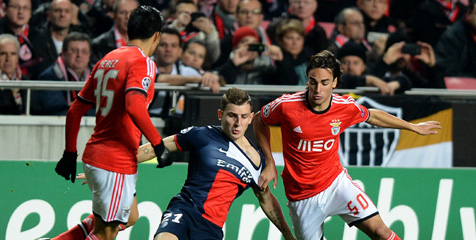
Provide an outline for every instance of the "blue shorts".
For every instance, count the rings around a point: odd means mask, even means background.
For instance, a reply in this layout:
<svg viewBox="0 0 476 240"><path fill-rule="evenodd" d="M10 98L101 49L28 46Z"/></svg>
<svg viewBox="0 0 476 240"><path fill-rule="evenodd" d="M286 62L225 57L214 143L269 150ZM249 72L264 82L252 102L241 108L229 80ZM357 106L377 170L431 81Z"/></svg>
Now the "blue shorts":
<svg viewBox="0 0 476 240"><path fill-rule="evenodd" d="M181 240L197 239L206 240L212 240L223 239L223 233L222 228L202 217L202 215L193 204L181 198L174 197L169 204L167 210L163 213L161 222L153 238L162 232L166 232L174 234Z"/></svg>

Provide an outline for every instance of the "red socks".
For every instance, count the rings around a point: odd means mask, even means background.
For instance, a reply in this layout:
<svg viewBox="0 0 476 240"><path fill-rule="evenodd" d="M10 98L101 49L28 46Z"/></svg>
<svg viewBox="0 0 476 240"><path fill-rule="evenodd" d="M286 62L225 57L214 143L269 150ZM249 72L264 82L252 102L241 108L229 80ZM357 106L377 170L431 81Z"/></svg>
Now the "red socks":
<svg viewBox="0 0 476 240"><path fill-rule="evenodd" d="M91 214L80 223L67 231L61 234L54 238L51 239L53 240L84 240L89 234L92 230L94 226L94 216L95 215Z"/></svg>
<svg viewBox="0 0 476 240"><path fill-rule="evenodd" d="M392 231L391 235L386 239L388 240L402 240Z"/></svg>

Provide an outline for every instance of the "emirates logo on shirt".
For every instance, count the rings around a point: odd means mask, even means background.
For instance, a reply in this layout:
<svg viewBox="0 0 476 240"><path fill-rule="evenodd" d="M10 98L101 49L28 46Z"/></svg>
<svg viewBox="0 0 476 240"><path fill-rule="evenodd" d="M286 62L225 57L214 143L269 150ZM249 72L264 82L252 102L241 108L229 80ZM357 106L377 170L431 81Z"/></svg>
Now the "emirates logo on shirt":
<svg viewBox="0 0 476 240"><path fill-rule="evenodd" d="M340 126L342 123L339 119L335 119L330 123L331 127L332 125L331 132L333 135L338 135L340 131Z"/></svg>

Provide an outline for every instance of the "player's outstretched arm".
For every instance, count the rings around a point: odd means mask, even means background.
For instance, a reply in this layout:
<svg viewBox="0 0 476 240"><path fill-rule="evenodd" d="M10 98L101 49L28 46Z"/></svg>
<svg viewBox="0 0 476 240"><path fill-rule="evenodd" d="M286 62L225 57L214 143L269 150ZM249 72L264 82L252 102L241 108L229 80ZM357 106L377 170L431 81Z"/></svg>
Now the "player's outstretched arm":
<svg viewBox="0 0 476 240"><path fill-rule="evenodd" d="M258 186L262 189L266 189L271 181L273 181L273 186L275 190L277 186L277 172L273 156L272 155L270 143L270 131L269 127L261 120L260 111L258 113L254 115L253 124L254 133L258 141L258 145L265 157L266 162L266 166L259 178Z"/></svg>
<svg viewBox="0 0 476 240"><path fill-rule="evenodd" d="M390 128L403 129L412 131L421 135L425 135L436 134L438 133L437 129L441 129L440 123L437 121L429 121L423 122L416 124L411 123L404 120L396 117L381 110L375 109L369 109L370 116L366 123L370 123L369 124L381 127Z"/></svg>
<svg viewBox="0 0 476 240"><path fill-rule="evenodd" d="M276 198L271 192L269 188L261 190L256 187L252 187L254 192L259 201L260 205L262 209L266 215L270 220L281 232L286 240L295 239L285 219L279 202Z"/></svg>
<svg viewBox="0 0 476 240"><path fill-rule="evenodd" d="M156 156L154 149L151 144L152 143L148 143L140 146L138 150L137 158L138 162L139 163L155 158ZM167 148L169 152L173 152L178 150L178 148L175 143L175 135L171 136L170 136L163 139L165 147L166 148Z"/></svg>

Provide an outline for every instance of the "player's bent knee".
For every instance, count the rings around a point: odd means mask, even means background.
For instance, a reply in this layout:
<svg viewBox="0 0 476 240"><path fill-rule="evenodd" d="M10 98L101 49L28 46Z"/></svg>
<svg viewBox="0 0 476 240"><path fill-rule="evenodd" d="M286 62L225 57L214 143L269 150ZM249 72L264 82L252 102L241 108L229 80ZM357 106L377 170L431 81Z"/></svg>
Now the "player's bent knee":
<svg viewBox="0 0 476 240"><path fill-rule="evenodd" d="M171 233L167 232L162 232L158 234L154 239L155 240L178 240L178 237L175 235Z"/></svg>

